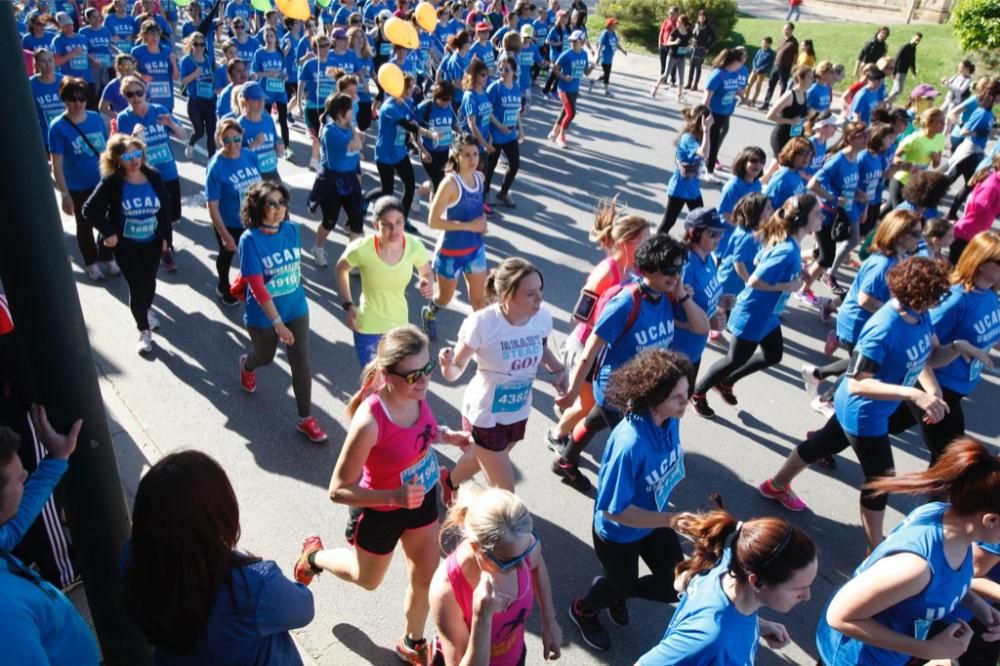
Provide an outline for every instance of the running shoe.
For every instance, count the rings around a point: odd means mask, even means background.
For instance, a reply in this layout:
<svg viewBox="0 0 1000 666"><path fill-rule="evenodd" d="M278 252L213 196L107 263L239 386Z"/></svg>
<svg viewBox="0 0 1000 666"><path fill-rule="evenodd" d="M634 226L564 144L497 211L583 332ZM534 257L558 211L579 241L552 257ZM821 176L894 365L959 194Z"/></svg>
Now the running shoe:
<svg viewBox="0 0 1000 666"><path fill-rule="evenodd" d="M503 205L507 207L512 208L516 207L516 203L512 198L509 193L503 192L497 196L498 201L500 201Z"/></svg>
<svg viewBox="0 0 1000 666"><path fill-rule="evenodd" d="M568 148L567 142L564 136L561 135L557 137L556 142L559 148L564 149Z"/></svg>
<svg viewBox="0 0 1000 666"><path fill-rule="evenodd" d="M321 173L321 165L319 159L311 158L309 164L309 169L317 173Z"/></svg>
<svg viewBox="0 0 1000 666"><path fill-rule="evenodd" d="M726 403L732 406L736 406L739 402L733 392L733 385L729 384L720 383L713 387L722 397Z"/></svg>
<svg viewBox="0 0 1000 666"><path fill-rule="evenodd" d="M248 393L254 393L256 389L256 377L254 371L245 371L245 363L248 357L248 354L242 354L239 359L240 383L244 391Z"/></svg>
<svg viewBox="0 0 1000 666"><path fill-rule="evenodd" d="M691 402L697 414L705 418L715 418L716 412L708 405L707 396L703 393L694 393L691 397Z"/></svg>
<svg viewBox="0 0 1000 666"><path fill-rule="evenodd" d="M584 493L588 493L592 487L591 483L587 477L580 471L579 466L560 457L555 460L552 464L552 471L557 475L562 477L563 481L579 492Z"/></svg>
<svg viewBox="0 0 1000 666"><path fill-rule="evenodd" d="M308 559L311 554L323 550L324 546L319 535L315 534L310 534L303 540L301 552L294 566L293 575L295 580L299 583L307 586L312 582L313 578L322 571L315 568L310 564Z"/></svg>
<svg viewBox="0 0 1000 666"><path fill-rule="evenodd" d="M569 443L569 435L559 436L553 435L552 431L549 429L546 433L546 443L549 449L554 453L560 456L562 455L564 448Z"/></svg>
<svg viewBox="0 0 1000 666"><path fill-rule="evenodd" d="M455 492L449 485L450 474L450 470L443 466L439 466L439 484L441 488L441 499L445 507L450 507L453 501L453 496Z"/></svg>
<svg viewBox="0 0 1000 666"><path fill-rule="evenodd" d="M839 346L840 344L835 329L828 332L824 346L824 354L829 357L832 356Z"/></svg>
<svg viewBox="0 0 1000 666"><path fill-rule="evenodd" d="M591 78L588 78L588 93L592 93L595 79Z"/></svg>
<svg viewBox="0 0 1000 666"><path fill-rule="evenodd" d="M168 251L161 254L161 265L166 272L172 273L177 271L178 267L170 251Z"/></svg>
<svg viewBox="0 0 1000 666"><path fill-rule="evenodd" d="M548 134L548 139L551 141L555 142L558 135L557 132L553 131Z"/></svg>
<svg viewBox="0 0 1000 666"><path fill-rule="evenodd" d="M847 289L842 286L829 272L828 272L823 275L822 279L823 283L827 286L834 295L838 296L842 296L847 293Z"/></svg>
<svg viewBox="0 0 1000 666"><path fill-rule="evenodd" d="M768 479L758 486L759 493L765 497L779 502L782 506L791 511L798 512L804 511L808 508L805 502L800 499L791 489L790 484L785 489L780 489L773 484L770 479Z"/></svg>
<svg viewBox="0 0 1000 666"><path fill-rule="evenodd" d="M490 216L494 215L496 213L493 209L489 204L484 201L483 206L483 211L485 215Z"/></svg>
<svg viewBox="0 0 1000 666"><path fill-rule="evenodd" d="M429 305L421 307L421 322L423 331L431 342L437 341L436 311Z"/></svg>
<svg viewBox="0 0 1000 666"><path fill-rule="evenodd" d="M611 604L607 609L608 614L613 623L619 626L628 626L630 621L629 611L625 600L620 600Z"/></svg>
<svg viewBox="0 0 1000 666"><path fill-rule="evenodd" d="M232 295L228 288L224 289L218 286L216 288L216 292L223 304L230 306L237 306L241 301Z"/></svg>
<svg viewBox="0 0 1000 666"><path fill-rule="evenodd" d="M829 470L833 470L837 469L837 464L835 458L831 455L824 455L817 460L815 464L825 469Z"/></svg>
<svg viewBox="0 0 1000 666"><path fill-rule="evenodd" d="M328 266L328 263L324 247L317 246L312 249L312 253L315 265L320 268L324 268Z"/></svg>
<svg viewBox="0 0 1000 666"><path fill-rule="evenodd" d="M150 330L158 330L161 326L161 322L151 309L147 311L147 320Z"/></svg>
<svg viewBox="0 0 1000 666"><path fill-rule="evenodd" d="M761 111L764 112L768 111L770 107L769 103L765 102L756 108Z"/></svg>
<svg viewBox="0 0 1000 666"><path fill-rule="evenodd" d="M113 276L117 276L121 274L121 270L116 261L113 259L106 262L101 262L101 268L105 274Z"/></svg>
<svg viewBox="0 0 1000 666"><path fill-rule="evenodd" d="M824 400L822 396L818 395L810 401L810 406L812 409L828 419L834 415L835 411L832 401Z"/></svg>
<svg viewBox="0 0 1000 666"><path fill-rule="evenodd" d="M298 422L296 429L307 437L311 441L317 443L326 441L328 437L327 433L321 428L314 417L310 416Z"/></svg>
<svg viewBox="0 0 1000 666"><path fill-rule="evenodd" d="M283 156L285 160L291 162L294 156L294 152L293 151L290 147L286 147L284 152L284 156Z"/></svg>
<svg viewBox="0 0 1000 666"><path fill-rule="evenodd" d="M407 645L404 637L399 640L396 646L395 651L396 655L402 662L418 666L426 666L429 662L429 643L425 640L421 640L416 646L412 648Z"/></svg>
<svg viewBox="0 0 1000 666"><path fill-rule="evenodd" d="M184 150L184 154L186 159L192 159L194 155L194 149L192 145L187 145Z"/></svg>
<svg viewBox="0 0 1000 666"><path fill-rule="evenodd" d="M830 324L833 316L837 310L837 307L833 298L821 297L819 305L819 317L822 323L826 325Z"/></svg>
<svg viewBox="0 0 1000 666"><path fill-rule="evenodd" d="M817 370L816 366L809 364L803 364L800 369L800 374L802 378L805 390L810 397L815 397L818 393L818 387L821 381L816 375Z"/></svg>
<svg viewBox="0 0 1000 666"><path fill-rule="evenodd" d="M86 266L85 271L89 279L93 281L98 281L103 280L105 276L97 262Z"/></svg>
<svg viewBox="0 0 1000 666"><path fill-rule="evenodd" d="M605 651L611 649L611 639L606 629L602 626L596 613L588 615L578 610L580 599L576 598L569 607L569 614L572 621L578 628L584 641L595 650Z"/></svg>
<svg viewBox="0 0 1000 666"><path fill-rule="evenodd" d="M795 292L794 295L797 299L811 306L815 306L818 300L817 297L811 289L803 287L803 288Z"/></svg>
<svg viewBox="0 0 1000 666"><path fill-rule="evenodd" d="M140 336L136 346L136 352L140 354L145 354L153 352L152 338L152 334L150 330L145 330L140 332Z"/></svg>
<svg viewBox="0 0 1000 666"><path fill-rule="evenodd" d="M610 90L606 89L605 88L604 94L606 97L613 98L615 97L613 93Z"/></svg>

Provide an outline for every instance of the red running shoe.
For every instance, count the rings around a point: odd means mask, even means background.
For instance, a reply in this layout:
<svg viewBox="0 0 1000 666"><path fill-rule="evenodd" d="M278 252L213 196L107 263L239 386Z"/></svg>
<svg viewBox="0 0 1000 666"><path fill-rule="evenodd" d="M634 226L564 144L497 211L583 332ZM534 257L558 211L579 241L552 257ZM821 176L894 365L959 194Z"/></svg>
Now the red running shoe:
<svg viewBox="0 0 1000 666"><path fill-rule="evenodd" d="M245 354L240 356L239 362L240 374L240 382L244 391L248 393L254 393L256 389L256 377L254 371L245 371L244 366L248 356Z"/></svg>
<svg viewBox="0 0 1000 666"><path fill-rule="evenodd" d="M293 573L294 577L297 582L307 586L311 583L314 576L322 571L316 569L310 564L308 559L310 555L323 549L323 545L320 536L316 534L310 534L303 540L301 553L295 564Z"/></svg>
<svg viewBox="0 0 1000 666"><path fill-rule="evenodd" d="M313 442L323 442L327 440L328 436L326 432L320 427L314 417L310 416L298 423L296 429L301 433L305 435Z"/></svg>

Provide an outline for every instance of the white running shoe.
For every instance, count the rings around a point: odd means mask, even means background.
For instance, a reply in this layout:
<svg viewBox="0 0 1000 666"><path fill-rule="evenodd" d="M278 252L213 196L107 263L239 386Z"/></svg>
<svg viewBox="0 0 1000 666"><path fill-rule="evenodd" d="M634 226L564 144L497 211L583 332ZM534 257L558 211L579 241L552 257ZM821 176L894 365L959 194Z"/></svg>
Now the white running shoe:
<svg viewBox="0 0 1000 666"><path fill-rule="evenodd" d="M120 268L114 259L110 261L106 262L102 262L101 267L105 273L112 276L116 276L121 274Z"/></svg>
<svg viewBox="0 0 1000 666"><path fill-rule="evenodd" d="M194 155L194 149L192 145L187 145L184 150L184 154L187 159L192 159Z"/></svg>
<svg viewBox="0 0 1000 666"><path fill-rule="evenodd" d="M93 281L98 281L103 280L105 276L97 262L86 266L85 271L89 279Z"/></svg>
<svg viewBox="0 0 1000 666"><path fill-rule="evenodd" d="M823 400L821 396L816 396L810 403L810 407L815 411L819 413L828 419L835 414L835 409L833 403L828 401Z"/></svg>
<svg viewBox="0 0 1000 666"><path fill-rule="evenodd" d="M154 312L150 309L147 314L147 320L151 330L156 330L160 329L161 325L160 321Z"/></svg>
<svg viewBox="0 0 1000 666"><path fill-rule="evenodd" d="M815 375L817 368L813 365L809 364L805 364L801 366L800 372L803 382L805 390L810 397L811 398L815 398L818 394L818 388L820 381Z"/></svg>
<svg viewBox="0 0 1000 666"><path fill-rule="evenodd" d="M328 266L328 263L324 247L314 247L312 251L314 262L318 267L324 268Z"/></svg>
<svg viewBox="0 0 1000 666"><path fill-rule="evenodd" d="M153 349L152 338L152 334L150 330L145 330L140 333L139 341L136 346L137 353L142 354L150 353Z"/></svg>
<svg viewBox="0 0 1000 666"><path fill-rule="evenodd" d="M318 174L321 170L321 165L318 159L312 158L314 159L310 159L309 166L310 169Z"/></svg>

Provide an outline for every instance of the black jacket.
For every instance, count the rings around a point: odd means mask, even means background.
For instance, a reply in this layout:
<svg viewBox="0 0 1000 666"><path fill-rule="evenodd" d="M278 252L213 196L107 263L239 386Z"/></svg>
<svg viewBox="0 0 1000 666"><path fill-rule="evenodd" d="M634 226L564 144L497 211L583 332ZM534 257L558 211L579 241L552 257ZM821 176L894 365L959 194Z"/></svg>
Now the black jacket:
<svg viewBox="0 0 1000 666"><path fill-rule="evenodd" d="M885 41L881 41L874 37L865 43L860 52L858 58L863 64L875 63L887 53L887 45Z"/></svg>
<svg viewBox="0 0 1000 666"><path fill-rule="evenodd" d="M120 172L115 173L104 177L84 204L82 213L87 222L99 231L102 237L116 235L121 238L123 228L124 216L121 204L124 187L124 178ZM165 239L170 225L171 198L158 171L148 166L142 166L142 170L160 202L160 207L157 213L156 238Z"/></svg>
<svg viewBox="0 0 1000 666"><path fill-rule="evenodd" d="M895 72L905 74L911 72L916 75L916 45L911 42L908 42L900 48L895 57Z"/></svg>

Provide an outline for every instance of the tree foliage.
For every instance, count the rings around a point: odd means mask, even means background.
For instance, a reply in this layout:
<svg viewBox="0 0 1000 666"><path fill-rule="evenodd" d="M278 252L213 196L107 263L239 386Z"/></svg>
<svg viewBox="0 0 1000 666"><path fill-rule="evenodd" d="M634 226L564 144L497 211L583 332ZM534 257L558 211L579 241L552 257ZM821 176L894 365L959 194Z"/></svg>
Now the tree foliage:
<svg viewBox="0 0 1000 666"><path fill-rule="evenodd" d="M700 9L705 9L708 15L708 21L715 31L718 42L728 38L737 20L737 0L598 0L597 10L600 15L606 17L614 16L619 22L619 30L625 38L632 42L644 45L653 50L657 49L660 26L670 7L676 6L694 22Z"/></svg>

